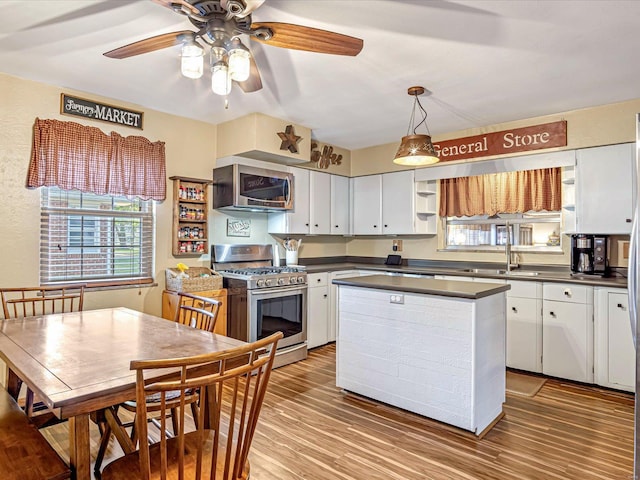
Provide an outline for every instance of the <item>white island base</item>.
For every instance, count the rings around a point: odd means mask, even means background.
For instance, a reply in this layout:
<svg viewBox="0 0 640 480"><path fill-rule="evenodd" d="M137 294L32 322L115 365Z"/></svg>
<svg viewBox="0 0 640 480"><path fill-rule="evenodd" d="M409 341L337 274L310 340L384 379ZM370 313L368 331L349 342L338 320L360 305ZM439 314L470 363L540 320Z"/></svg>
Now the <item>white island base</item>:
<svg viewBox="0 0 640 480"><path fill-rule="evenodd" d="M341 388L472 432L480 437L503 416L502 406L505 400L505 347L506 295L504 291L477 298L409 293L341 284L339 288L339 317L337 347L337 385Z"/></svg>

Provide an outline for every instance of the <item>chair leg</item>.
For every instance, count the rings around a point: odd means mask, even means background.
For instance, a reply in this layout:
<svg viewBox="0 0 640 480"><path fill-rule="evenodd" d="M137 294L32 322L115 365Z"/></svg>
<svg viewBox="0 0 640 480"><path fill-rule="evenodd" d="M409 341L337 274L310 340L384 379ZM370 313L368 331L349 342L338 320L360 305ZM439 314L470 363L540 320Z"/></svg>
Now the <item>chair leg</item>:
<svg viewBox="0 0 640 480"><path fill-rule="evenodd" d="M192 414L195 426L197 427L198 423L199 411L198 407L197 402L192 402L191 405Z"/></svg>
<svg viewBox="0 0 640 480"><path fill-rule="evenodd" d="M177 437L179 429L178 422L178 409L176 408L172 408L171 411L171 418L173 431L173 435Z"/></svg>
<svg viewBox="0 0 640 480"><path fill-rule="evenodd" d="M108 422L104 422L101 428L102 432L99 446L95 461L94 470L95 474L99 474L102 462L104 458L108 445L111 435L111 428Z"/></svg>

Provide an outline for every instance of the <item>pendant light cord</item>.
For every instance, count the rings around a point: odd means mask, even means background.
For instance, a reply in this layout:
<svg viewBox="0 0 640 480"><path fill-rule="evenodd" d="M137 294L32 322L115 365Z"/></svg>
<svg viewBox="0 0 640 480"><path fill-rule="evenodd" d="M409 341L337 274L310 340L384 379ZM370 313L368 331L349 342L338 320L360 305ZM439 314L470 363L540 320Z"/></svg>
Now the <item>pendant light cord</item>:
<svg viewBox="0 0 640 480"><path fill-rule="evenodd" d="M422 106L417 94L415 96L414 103L407 132L407 136L411 131L413 126L413 132L414 136L420 125L424 124L426 129L429 136L431 136L428 126L426 122L427 116L427 112ZM416 108L416 105L419 107L423 115L422 119L414 128Z"/></svg>

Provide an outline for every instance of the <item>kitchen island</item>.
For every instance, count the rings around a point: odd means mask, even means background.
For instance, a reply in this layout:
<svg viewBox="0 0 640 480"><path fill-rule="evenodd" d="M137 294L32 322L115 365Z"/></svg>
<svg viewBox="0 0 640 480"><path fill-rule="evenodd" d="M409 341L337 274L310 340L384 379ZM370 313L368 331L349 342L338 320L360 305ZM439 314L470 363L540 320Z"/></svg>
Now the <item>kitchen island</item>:
<svg viewBox="0 0 640 480"><path fill-rule="evenodd" d="M374 275L333 280L338 288L337 383L340 388L450 424L481 436L501 418L505 392L505 347L506 293L510 285Z"/></svg>

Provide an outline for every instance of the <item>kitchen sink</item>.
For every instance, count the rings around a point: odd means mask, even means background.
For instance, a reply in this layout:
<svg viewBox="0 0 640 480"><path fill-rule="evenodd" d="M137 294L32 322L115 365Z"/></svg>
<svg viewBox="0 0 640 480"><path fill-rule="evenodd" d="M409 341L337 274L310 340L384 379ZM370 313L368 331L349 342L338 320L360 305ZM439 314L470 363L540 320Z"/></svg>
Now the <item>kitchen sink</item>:
<svg viewBox="0 0 640 480"><path fill-rule="evenodd" d="M492 269L475 268L471 269L464 269L460 272L471 273L483 274L490 275L500 275L523 276L537 276L540 272L532 271L527 271L513 270L509 271L501 269Z"/></svg>
<svg viewBox="0 0 640 480"><path fill-rule="evenodd" d="M472 269L465 269L461 270L462 272L471 273L485 274L492 275L498 275L507 274L506 270L492 269L474 268Z"/></svg>

